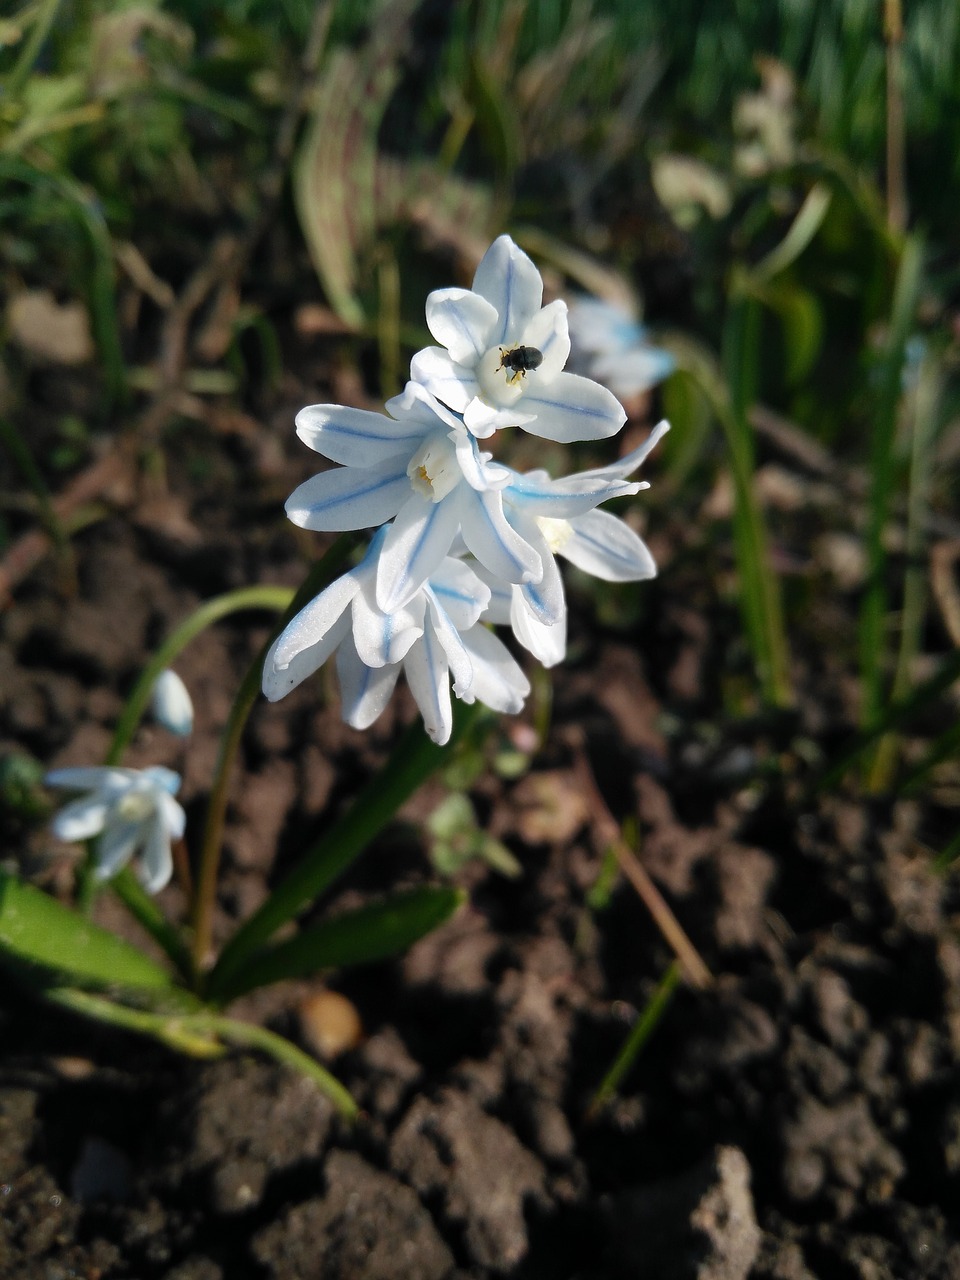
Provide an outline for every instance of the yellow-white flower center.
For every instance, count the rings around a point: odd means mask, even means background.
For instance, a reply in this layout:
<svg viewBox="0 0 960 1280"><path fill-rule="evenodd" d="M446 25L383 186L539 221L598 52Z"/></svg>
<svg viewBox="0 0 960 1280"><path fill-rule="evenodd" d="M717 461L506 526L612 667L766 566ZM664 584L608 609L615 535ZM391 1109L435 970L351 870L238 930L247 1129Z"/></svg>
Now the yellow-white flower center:
<svg viewBox="0 0 960 1280"><path fill-rule="evenodd" d="M454 445L448 438L438 435L427 439L412 457L407 468L407 473L415 492L437 504L454 489L462 476Z"/></svg>
<svg viewBox="0 0 960 1280"><path fill-rule="evenodd" d="M489 403L503 408L513 406L523 394L525 378L530 374L517 372L504 362L504 355L515 349L497 346L487 351L480 361L476 369L476 374L483 398Z"/></svg>
<svg viewBox="0 0 960 1280"><path fill-rule="evenodd" d="M564 519L541 516L537 518L537 523L551 551L555 554L560 552L569 540L573 533L573 528L569 521Z"/></svg>
<svg viewBox="0 0 960 1280"><path fill-rule="evenodd" d="M126 821L133 822L143 821L152 815L156 806L155 798L151 793L133 791L126 794L119 799L115 807L115 812L118 817Z"/></svg>

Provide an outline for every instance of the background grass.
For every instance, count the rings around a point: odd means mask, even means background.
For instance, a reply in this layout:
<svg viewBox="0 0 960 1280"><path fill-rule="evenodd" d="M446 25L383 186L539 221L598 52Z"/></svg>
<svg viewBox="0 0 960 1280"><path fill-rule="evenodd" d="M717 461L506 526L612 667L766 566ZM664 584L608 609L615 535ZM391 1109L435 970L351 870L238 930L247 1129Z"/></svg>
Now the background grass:
<svg viewBox="0 0 960 1280"><path fill-rule="evenodd" d="M0 278L7 301L0 372L6 458L0 551L34 525L60 528L51 500L104 437L130 442L147 466L179 421L161 394L175 386L259 412L281 378L280 318L303 301L326 305L336 316L330 359L358 361L371 390L389 394L402 381L411 349L424 340L422 297L504 228L535 253L554 284L587 288L617 280L645 301L646 316L679 360L662 400L674 423L650 521L671 510L701 525L714 584L703 599L741 619L698 714L721 723L796 704L811 646L826 643L816 618L831 616L831 652L860 676L860 733L845 783L879 792L957 776L949 683L936 677L958 642L927 584L931 550L957 536L958 191L960 187L960 12L953 0L914 0L903 13L902 39L886 40L881 7L872 0L756 4L682 0L670 7L624 1L313 4L303 0L125 4L36 0L0 21ZM60 407L9 303L39 289L83 304L97 358L81 374L95 389L80 414ZM850 500L840 526L835 512L786 517L756 476L780 457L757 430L758 416L787 425L795 458L805 439ZM189 291L221 237L241 246L228 261L240 302L228 314L226 339L199 358L171 355L166 338L193 322ZM848 535L864 566L847 589L813 550L822 534ZM591 606L602 623L629 632L644 606L626 593L597 589ZM729 519L704 516L702 499L732 477ZM277 269L286 248L307 245L315 275ZM897 744L918 716L931 715L925 752ZM132 271L150 299L134 320L124 313ZM843 753L834 741L815 744L821 774ZM949 804L933 825L943 847L952 837ZM903 177L906 224L889 203ZM807 495L816 476L800 466Z"/></svg>

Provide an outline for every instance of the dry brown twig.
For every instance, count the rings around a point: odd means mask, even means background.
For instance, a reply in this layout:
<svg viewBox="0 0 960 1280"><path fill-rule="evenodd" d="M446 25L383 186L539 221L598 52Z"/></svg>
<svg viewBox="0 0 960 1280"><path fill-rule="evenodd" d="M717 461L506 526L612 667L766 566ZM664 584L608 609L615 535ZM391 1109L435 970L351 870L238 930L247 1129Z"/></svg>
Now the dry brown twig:
<svg viewBox="0 0 960 1280"><path fill-rule="evenodd" d="M600 791L583 749L575 750L574 770L590 811L595 832L599 841L613 850L621 869L648 909L664 938L673 950L690 985L700 989L707 989L713 985L713 976L653 881L626 842Z"/></svg>

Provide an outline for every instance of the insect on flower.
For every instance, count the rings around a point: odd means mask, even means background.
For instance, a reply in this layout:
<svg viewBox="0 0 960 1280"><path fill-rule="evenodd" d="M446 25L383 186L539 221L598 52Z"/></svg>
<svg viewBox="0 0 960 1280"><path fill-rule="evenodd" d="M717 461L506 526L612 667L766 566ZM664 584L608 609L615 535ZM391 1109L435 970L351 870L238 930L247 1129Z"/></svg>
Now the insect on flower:
<svg viewBox="0 0 960 1280"><path fill-rule="evenodd" d="M521 345L511 349L499 348L501 359L498 369L509 369L511 373L507 380L509 384L514 384L518 379L524 377L526 372L536 370L543 363L543 353L536 347Z"/></svg>

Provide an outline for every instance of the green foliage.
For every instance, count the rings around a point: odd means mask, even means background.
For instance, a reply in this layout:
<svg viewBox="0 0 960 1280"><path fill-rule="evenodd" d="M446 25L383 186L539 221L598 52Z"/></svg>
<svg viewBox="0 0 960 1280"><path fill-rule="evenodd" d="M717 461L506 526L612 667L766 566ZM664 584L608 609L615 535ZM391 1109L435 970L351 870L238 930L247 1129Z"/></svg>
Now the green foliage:
<svg viewBox="0 0 960 1280"><path fill-rule="evenodd" d="M106 988L121 987L168 990L172 983L171 974L134 947L89 921L43 892L0 870L0 950L5 961L12 961L49 983L58 978L76 985Z"/></svg>
<svg viewBox="0 0 960 1280"><path fill-rule="evenodd" d="M474 808L467 796L459 791L449 795L440 803L427 820L426 828L431 839L430 848L431 862L441 874L451 876L456 874L473 859L485 861L491 868L508 877L515 878L522 873L522 867L507 847L483 830L478 823Z"/></svg>

